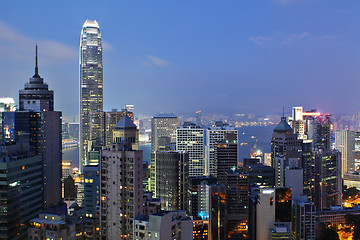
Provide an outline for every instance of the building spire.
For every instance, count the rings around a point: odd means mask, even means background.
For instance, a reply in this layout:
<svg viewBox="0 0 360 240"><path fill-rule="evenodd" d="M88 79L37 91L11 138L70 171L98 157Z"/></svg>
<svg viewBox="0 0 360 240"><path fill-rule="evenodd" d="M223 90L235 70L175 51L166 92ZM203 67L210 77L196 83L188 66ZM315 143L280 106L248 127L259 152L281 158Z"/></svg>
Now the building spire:
<svg viewBox="0 0 360 240"><path fill-rule="evenodd" d="M33 77L34 78L40 78L39 74L38 73L38 47L36 43L36 54L35 61L36 59L35 68L35 73Z"/></svg>
<svg viewBox="0 0 360 240"><path fill-rule="evenodd" d="M284 105L283 107L283 113L281 119L282 120L286 120L286 118L284 112Z"/></svg>

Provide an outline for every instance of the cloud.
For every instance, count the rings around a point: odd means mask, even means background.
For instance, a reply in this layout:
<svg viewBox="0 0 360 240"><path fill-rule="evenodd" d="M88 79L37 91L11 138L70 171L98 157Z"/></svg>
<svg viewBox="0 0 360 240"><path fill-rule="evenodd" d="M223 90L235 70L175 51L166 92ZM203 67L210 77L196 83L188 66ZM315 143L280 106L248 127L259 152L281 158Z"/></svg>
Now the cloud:
<svg viewBox="0 0 360 240"><path fill-rule="evenodd" d="M104 51L110 51L114 50L114 46L108 42L103 40L102 41L102 46Z"/></svg>
<svg viewBox="0 0 360 240"><path fill-rule="evenodd" d="M34 56L35 52L35 44L37 44L39 48L39 55L44 63L50 63L54 62L58 60L67 60L71 59L76 60L78 56L78 53L75 47L54 40L48 39L34 39L25 35L21 33L11 26L0 20L0 53L4 56L17 60L29 60L29 58Z"/></svg>
<svg viewBox="0 0 360 240"><path fill-rule="evenodd" d="M249 37L249 40L254 42L257 45L261 47L264 47L264 44L267 42L272 40L272 38L268 37L261 36L257 36L255 37Z"/></svg>
<svg viewBox="0 0 360 240"><path fill-rule="evenodd" d="M156 57L148 55L146 57L149 61L150 63L154 65L163 67L166 66L170 65L170 62L167 61L163 59Z"/></svg>
<svg viewBox="0 0 360 240"><path fill-rule="evenodd" d="M282 44L289 44L297 41L303 39L308 38L310 37L310 33L308 32L304 32L300 34L291 34L284 37L282 41Z"/></svg>

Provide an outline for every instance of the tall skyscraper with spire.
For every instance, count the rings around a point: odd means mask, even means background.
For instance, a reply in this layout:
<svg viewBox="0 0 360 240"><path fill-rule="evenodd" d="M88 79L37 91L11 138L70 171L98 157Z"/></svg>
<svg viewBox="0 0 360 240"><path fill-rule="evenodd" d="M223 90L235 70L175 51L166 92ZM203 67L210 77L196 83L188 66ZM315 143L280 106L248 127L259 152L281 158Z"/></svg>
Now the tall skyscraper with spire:
<svg viewBox="0 0 360 240"><path fill-rule="evenodd" d="M48 89L48 84L44 83L44 79L39 76L38 69L38 49L36 44L35 73L28 83L25 83L25 88L19 91L19 105L20 111L29 110L38 112L45 111L54 111L54 92Z"/></svg>
<svg viewBox="0 0 360 240"><path fill-rule="evenodd" d="M87 149L87 142L91 140L90 127L90 115L103 110L103 76L102 53L102 41L99 26L96 20L86 20L81 31L80 44L80 54L79 58L80 68L80 131L79 166L81 173L84 166L87 165L86 153Z"/></svg>
<svg viewBox="0 0 360 240"><path fill-rule="evenodd" d="M43 167L43 187L44 207L45 209L51 206L55 206L59 204L62 198L61 189L61 185L62 169L61 165L62 161L62 137L61 133L62 129L62 113L59 111L54 111L54 91L48 89L48 86L40 76L38 70L38 56L37 45L36 48L36 58L35 73L25 85L24 89L19 90L19 94L20 112L17 114L23 114L22 121L19 128L25 133L21 135L27 135L26 129L30 129L30 145L37 155L41 155ZM19 140L19 142L23 142L25 138L23 140Z"/></svg>

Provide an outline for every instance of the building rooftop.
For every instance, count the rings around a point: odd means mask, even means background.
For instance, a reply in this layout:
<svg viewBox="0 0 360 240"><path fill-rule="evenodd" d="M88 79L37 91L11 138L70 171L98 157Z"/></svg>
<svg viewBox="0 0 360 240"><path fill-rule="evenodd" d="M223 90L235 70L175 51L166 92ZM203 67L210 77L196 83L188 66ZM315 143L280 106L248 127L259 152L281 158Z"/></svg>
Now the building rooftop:
<svg viewBox="0 0 360 240"><path fill-rule="evenodd" d="M148 223L149 219L149 215L141 215L139 216L138 216L134 219L136 220L143 221L147 221Z"/></svg>
<svg viewBox="0 0 360 240"><path fill-rule="evenodd" d="M177 118L177 116L173 113L160 113L156 114L153 118Z"/></svg>
<svg viewBox="0 0 360 240"><path fill-rule="evenodd" d="M125 115L124 115L116 125L115 128L135 128L137 127L133 122L129 116Z"/></svg>
<svg viewBox="0 0 360 240"><path fill-rule="evenodd" d="M87 19L84 24L83 27L83 28L88 27L100 28L99 27L99 25L96 20L91 20Z"/></svg>
<svg viewBox="0 0 360 240"><path fill-rule="evenodd" d="M290 126L287 122L286 119L286 117L282 117L280 123L275 127L274 132L278 132L282 133L285 132L289 132L291 131L292 133L292 128Z"/></svg>

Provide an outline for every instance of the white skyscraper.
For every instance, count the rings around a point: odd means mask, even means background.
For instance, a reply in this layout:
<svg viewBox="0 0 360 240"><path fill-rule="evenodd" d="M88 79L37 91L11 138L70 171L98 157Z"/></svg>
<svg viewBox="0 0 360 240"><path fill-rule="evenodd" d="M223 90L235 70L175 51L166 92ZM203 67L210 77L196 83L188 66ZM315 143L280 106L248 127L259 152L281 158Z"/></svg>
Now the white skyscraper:
<svg viewBox="0 0 360 240"><path fill-rule="evenodd" d="M216 166L217 166L215 154L216 150L217 143L226 140L227 136L227 134L233 134L235 137L235 139L237 143L238 130L234 129L236 128L231 127L227 124L222 122L216 122L214 126L206 130L206 168L208 173L214 176L217 176L217 171Z"/></svg>
<svg viewBox="0 0 360 240"><path fill-rule="evenodd" d="M342 177L346 173L350 171L354 171L355 169L355 133L351 131L347 130L343 130L345 131L336 131L335 134L335 149L339 150L341 152L342 172Z"/></svg>
<svg viewBox="0 0 360 240"><path fill-rule="evenodd" d="M185 122L183 127L176 129L176 151L184 151L189 153L189 176L198 176L207 175L205 167L205 147L204 145L205 139L204 132L206 131L199 126L193 123Z"/></svg>
<svg viewBox="0 0 360 240"><path fill-rule="evenodd" d="M83 168L87 163L86 155L85 153L88 139L90 141L90 117L92 113L95 113L103 110L103 76L102 53L102 44L101 35L98 23L94 20L86 20L81 31L79 65L80 63L80 132L79 165L81 172Z"/></svg>

